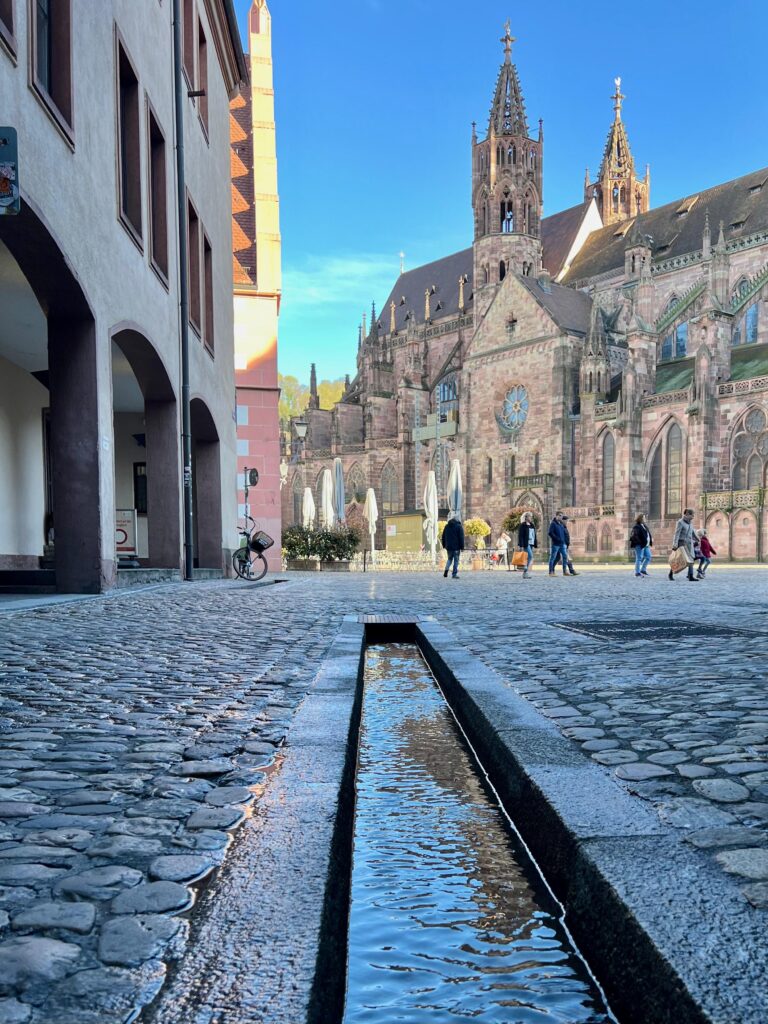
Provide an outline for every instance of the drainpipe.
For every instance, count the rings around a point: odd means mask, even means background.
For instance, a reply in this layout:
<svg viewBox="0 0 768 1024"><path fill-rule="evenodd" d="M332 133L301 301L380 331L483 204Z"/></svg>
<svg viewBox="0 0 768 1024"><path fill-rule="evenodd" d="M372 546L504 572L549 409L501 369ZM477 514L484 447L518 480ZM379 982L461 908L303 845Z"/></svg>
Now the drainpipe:
<svg viewBox="0 0 768 1024"><path fill-rule="evenodd" d="M181 14L181 0L173 0L173 33L175 112L177 211L178 231L179 299L180 327L180 349L182 396L182 436L184 527L184 578L189 581L193 575L193 515L189 351L189 330L188 319L189 290L187 256L188 243L187 236L186 191L184 156L184 130L183 121L187 94L182 67L182 51L183 29Z"/></svg>

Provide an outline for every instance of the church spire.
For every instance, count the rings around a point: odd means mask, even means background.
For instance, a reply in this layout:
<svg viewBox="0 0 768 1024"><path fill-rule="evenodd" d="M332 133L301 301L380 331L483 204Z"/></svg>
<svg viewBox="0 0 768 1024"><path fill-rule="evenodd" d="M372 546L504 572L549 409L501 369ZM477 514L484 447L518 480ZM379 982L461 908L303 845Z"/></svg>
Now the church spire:
<svg viewBox="0 0 768 1024"><path fill-rule="evenodd" d="M505 25L505 34L500 40L504 45L505 57L498 76L494 97L490 113L489 134L493 132L496 136L515 135L528 137L529 132L524 102L516 68L511 59L511 47L515 39L511 36L509 20Z"/></svg>
<svg viewBox="0 0 768 1024"><path fill-rule="evenodd" d="M310 394L308 406L309 409L320 409L317 385L316 364L311 362L310 381Z"/></svg>
<svg viewBox="0 0 768 1024"><path fill-rule="evenodd" d="M595 183L585 182L585 200L595 195L604 224L621 221L645 212L649 209L650 193L650 175L648 169L644 179L638 179L626 129L622 119L623 102L626 98L621 89L621 77L615 77L615 91L611 97L613 102L614 120L609 130L598 175Z"/></svg>

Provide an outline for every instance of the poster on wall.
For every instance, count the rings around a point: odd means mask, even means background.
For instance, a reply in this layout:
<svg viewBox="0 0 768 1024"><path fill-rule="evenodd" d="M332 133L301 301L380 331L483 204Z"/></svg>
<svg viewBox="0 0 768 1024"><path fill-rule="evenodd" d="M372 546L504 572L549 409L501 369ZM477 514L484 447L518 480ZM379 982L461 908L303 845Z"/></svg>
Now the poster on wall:
<svg viewBox="0 0 768 1024"><path fill-rule="evenodd" d="M17 134L14 128L0 126L0 216L7 215L14 215L20 213L20 196L18 178Z"/></svg>
<svg viewBox="0 0 768 1024"><path fill-rule="evenodd" d="M135 509L116 509L116 552L119 557L137 557L137 515Z"/></svg>

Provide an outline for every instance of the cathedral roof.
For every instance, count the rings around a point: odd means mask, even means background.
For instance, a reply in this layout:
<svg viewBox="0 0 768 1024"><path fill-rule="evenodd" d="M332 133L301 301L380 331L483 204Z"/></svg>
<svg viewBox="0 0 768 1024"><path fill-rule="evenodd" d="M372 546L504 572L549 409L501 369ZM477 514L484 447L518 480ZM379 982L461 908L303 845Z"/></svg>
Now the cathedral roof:
<svg viewBox="0 0 768 1024"><path fill-rule="evenodd" d="M623 270L625 250L630 231L652 236L653 242L653 260L660 261L701 250L707 211L715 235L722 220L726 244L768 229L768 167L744 176L646 212L629 221L611 224L591 234L573 261L563 280L569 284L585 282L597 276Z"/></svg>
<svg viewBox="0 0 768 1024"><path fill-rule="evenodd" d="M466 279L464 286L464 305L467 310L472 307L473 248L469 248L415 268L400 275L379 314L383 332L389 333L391 302L395 304L395 326L398 331L406 329L409 324L425 324L425 292L430 291L430 311L432 320L440 320L446 317L459 315L459 280L463 275Z"/></svg>
<svg viewBox="0 0 768 1024"><path fill-rule="evenodd" d="M564 267L582 223L592 202L590 199L575 206L542 219L541 224L541 235L543 251L543 265L555 280Z"/></svg>
<svg viewBox="0 0 768 1024"><path fill-rule="evenodd" d="M584 292L549 282L540 278L517 275L519 280L562 329L569 332L586 335L589 330L592 306L592 299Z"/></svg>

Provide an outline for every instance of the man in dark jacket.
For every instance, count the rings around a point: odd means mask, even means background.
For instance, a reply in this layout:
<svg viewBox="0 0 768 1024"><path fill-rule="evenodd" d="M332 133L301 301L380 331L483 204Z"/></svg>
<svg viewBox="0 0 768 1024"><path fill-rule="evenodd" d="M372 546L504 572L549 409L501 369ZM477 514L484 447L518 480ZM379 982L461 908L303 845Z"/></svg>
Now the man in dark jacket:
<svg viewBox="0 0 768 1024"><path fill-rule="evenodd" d="M561 514L560 518L562 527L564 532L564 542L566 554L566 561L568 572L571 576L580 575L575 569L569 551L571 539L567 525L568 515ZM554 561L557 565L557 561L560 556Z"/></svg>
<svg viewBox="0 0 768 1024"><path fill-rule="evenodd" d="M563 575L568 576L567 561L568 557L567 553L566 534L566 530L562 522L561 513L557 512L553 518L548 529L548 536L551 542L551 549L549 563L549 576L555 576L555 565L559 557L562 557L563 571Z"/></svg>
<svg viewBox="0 0 768 1024"><path fill-rule="evenodd" d="M444 572L444 577L448 576L449 570L453 563L452 577L457 579L458 573L460 553L465 548L465 538L463 526L458 517L452 517L445 525L442 536L442 545L448 556Z"/></svg>

